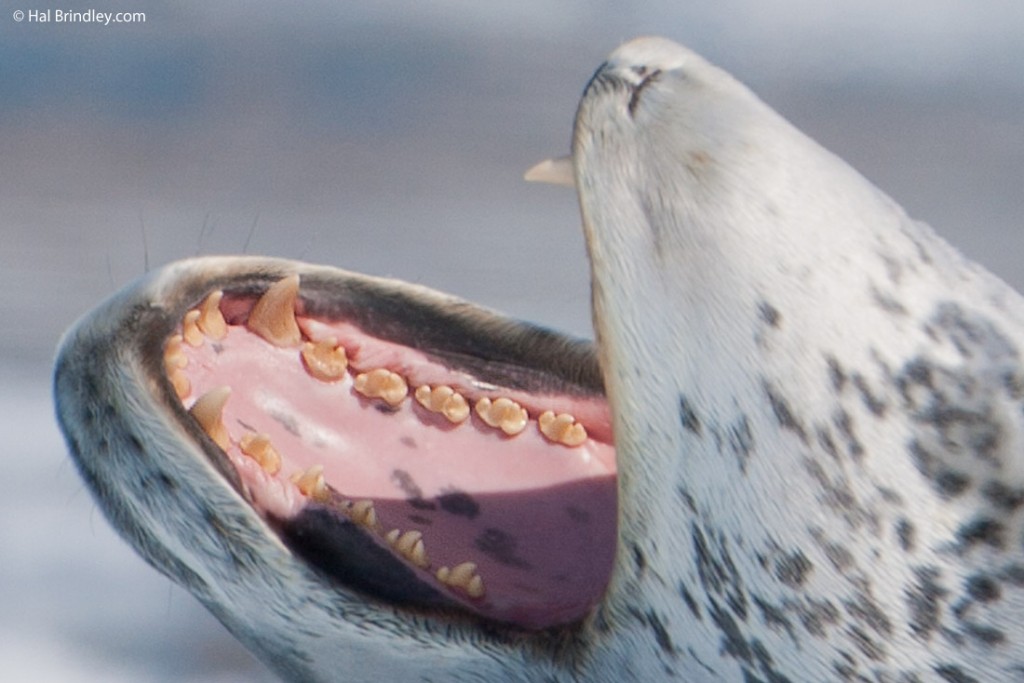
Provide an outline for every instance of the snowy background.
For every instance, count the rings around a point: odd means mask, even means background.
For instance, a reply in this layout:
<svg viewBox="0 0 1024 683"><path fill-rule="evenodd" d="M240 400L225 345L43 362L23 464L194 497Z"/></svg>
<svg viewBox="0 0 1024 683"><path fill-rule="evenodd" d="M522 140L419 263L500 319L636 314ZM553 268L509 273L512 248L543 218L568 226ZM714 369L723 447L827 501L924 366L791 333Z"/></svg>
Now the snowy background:
<svg viewBox="0 0 1024 683"><path fill-rule="evenodd" d="M270 675L188 596L143 564L114 536L76 476L54 424L49 394L50 361L60 333L84 311L149 268L189 255L245 252L298 258L420 282L577 334L589 335L586 265L575 200L568 190L522 183L521 172L542 158L566 153L578 95L593 70L619 42L642 33L660 33L690 45L750 84L761 96L884 188L910 211L1019 288L1024 288L1024 76L1024 2L927 0L824 3L814 0L558 3L406 2L221 2L217 1L62 3L48 8L146 12L145 24L116 25L16 23L12 12L49 7L4 0L0 20L0 436L5 446L0 491L0 681L270 681Z"/></svg>

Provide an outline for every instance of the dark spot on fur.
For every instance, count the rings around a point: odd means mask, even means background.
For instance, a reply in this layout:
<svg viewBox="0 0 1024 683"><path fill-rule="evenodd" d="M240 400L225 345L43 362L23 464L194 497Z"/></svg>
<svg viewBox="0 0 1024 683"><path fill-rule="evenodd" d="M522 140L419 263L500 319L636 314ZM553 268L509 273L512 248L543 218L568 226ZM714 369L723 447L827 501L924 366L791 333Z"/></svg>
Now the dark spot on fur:
<svg viewBox="0 0 1024 683"><path fill-rule="evenodd" d="M637 544L633 543L631 546L634 563L638 574L643 574L647 566L646 558L642 550Z"/></svg>
<svg viewBox="0 0 1024 683"><path fill-rule="evenodd" d="M946 664L940 665L934 667L934 671L947 683L981 683L978 679L968 675L958 666Z"/></svg>
<svg viewBox="0 0 1024 683"><path fill-rule="evenodd" d="M792 431L799 436L802 441L806 443L808 440L806 431L794 415L791 408L786 400L774 390L774 389L767 381L763 381L763 389L769 401L773 413L779 425L785 429Z"/></svg>
<svg viewBox="0 0 1024 683"><path fill-rule="evenodd" d="M720 607L716 601L711 600L708 610L712 619L722 634L721 645L724 653L734 658L740 659L751 665L753 656L748 643L743 637L738 624L732 616Z"/></svg>
<svg viewBox="0 0 1024 683"><path fill-rule="evenodd" d="M874 302L884 311L890 314L904 316L908 314L906 307L894 297L890 294L885 293L881 291L876 287L872 286L871 291Z"/></svg>
<svg viewBox="0 0 1024 683"><path fill-rule="evenodd" d="M855 373L852 378L853 384L857 389L866 408L874 415L881 418L885 415L887 407L884 401L875 396L868 385L866 379L859 373Z"/></svg>
<svg viewBox="0 0 1024 683"><path fill-rule="evenodd" d="M691 535L694 551L694 559L696 563L700 582L706 593L723 596L729 607L738 618L745 621L747 617L747 608L745 592L740 575L734 564L725 538L710 531L708 537L696 523L691 523Z"/></svg>
<svg viewBox="0 0 1024 683"><path fill-rule="evenodd" d="M968 577L965 583L965 589L972 599L982 602L990 602L1000 599L1001 593L998 582L991 577L981 573Z"/></svg>
<svg viewBox="0 0 1024 683"><path fill-rule="evenodd" d="M686 505L690 512L695 515L697 514L697 509L695 501L692 495L685 489L678 485L677 489L677 493Z"/></svg>
<svg viewBox="0 0 1024 683"><path fill-rule="evenodd" d="M1002 630L992 627L974 623L966 623L963 628L968 636L979 643L987 647L994 647L1003 643L1007 640L1005 634Z"/></svg>
<svg viewBox="0 0 1024 683"><path fill-rule="evenodd" d="M795 604L795 608L803 626L810 634L820 638L827 637L826 627L834 625L839 622L840 612L829 600L816 600L808 597L804 602Z"/></svg>
<svg viewBox="0 0 1024 683"><path fill-rule="evenodd" d="M834 389L837 393L842 391L847 381L847 377L838 360L833 355L826 355L826 362L828 366L829 378Z"/></svg>
<svg viewBox="0 0 1024 683"><path fill-rule="evenodd" d="M897 525L896 531L900 546L905 551L913 551L915 544L915 540L916 530L913 524L906 518L901 518Z"/></svg>
<svg viewBox="0 0 1024 683"><path fill-rule="evenodd" d="M453 490L444 493L438 496L437 500L442 510L451 514L464 517L468 519L474 519L479 515L480 509L479 505L473 497L462 491Z"/></svg>
<svg viewBox="0 0 1024 683"><path fill-rule="evenodd" d="M774 570L775 576L786 585L795 589L803 585L807 575L813 568L813 564L801 551L797 550L793 553L785 554L776 560Z"/></svg>
<svg viewBox="0 0 1024 683"><path fill-rule="evenodd" d="M849 413L846 410L839 408L833 416L833 421L839 432L846 444L848 454L855 459L859 459L864 453L864 448L855 434L852 419Z"/></svg>
<svg viewBox="0 0 1024 683"><path fill-rule="evenodd" d="M1002 522L986 517L980 517L964 524L957 530L957 537L963 550L968 550L975 545L982 544L998 549L1003 549L1005 545L1005 528Z"/></svg>
<svg viewBox="0 0 1024 683"><path fill-rule="evenodd" d="M859 623L865 625L878 634L885 637L891 636L893 631L892 623L878 604L867 590L858 590L856 594L855 599L844 601L844 606L848 614Z"/></svg>
<svg viewBox="0 0 1024 683"><path fill-rule="evenodd" d="M867 657L873 661L882 661L886 658L884 648L863 630L855 625L850 625L847 632L854 645Z"/></svg>
<svg viewBox="0 0 1024 683"><path fill-rule="evenodd" d="M679 593L680 595L691 612L698 620L702 620L700 608L693 596L683 583L679 582Z"/></svg>
<svg viewBox="0 0 1024 683"><path fill-rule="evenodd" d="M758 304L758 314L765 323L774 328L778 328L781 321L781 315L777 309L769 303L763 301Z"/></svg>
<svg viewBox="0 0 1024 683"><path fill-rule="evenodd" d="M646 621L649 626L655 635L655 639L659 647L666 655L676 655L676 649L667 629L657 613L652 610L646 613Z"/></svg>
<svg viewBox="0 0 1024 683"><path fill-rule="evenodd" d="M700 436L702 430L700 420L693 408L685 396L679 395L679 413L682 426L695 435Z"/></svg>
<svg viewBox="0 0 1024 683"><path fill-rule="evenodd" d="M517 555L517 541L513 536L501 530L494 528L487 528L474 541L474 547L501 564L508 566L526 570L530 569L531 565Z"/></svg>
<svg viewBox="0 0 1024 683"><path fill-rule="evenodd" d="M919 567L914 569L916 579L914 583L906 588L904 594L910 613L910 629L916 636L925 640L930 640L933 635L940 627L942 606L948 595L948 591L939 584L940 572L935 567Z"/></svg>
<svg viewBox="0 0 1024 683"><path fill-rule="evenodd" d="M753 604L760 610L762 622L771 629L776 631L783 630L797 643L797 639L792 624L780 607L775 606L755 595L751 596Z"/></svg>
<svg viewBox="0 0 1024 683"><path fill-rule="evenodd" d="M818 427L816 433L818 442L829 456L837 460L838 458L838 450L831 434L831 431L826 427Z"/></svg>
<svg viewBox="0 0 1024 683"><path fill-rule="evenodd" d="M1011 563L1003 568L999 573L999 579L1007 582L1016 587L1024 587L1024 565L1016 563Z"/></svg>
<svg viewBox="0 0 1024 683"><path fill-rule="evenodd" d="M1024 489L1020 488L1012 488L999 481L989 481L981 489L982 494L988 501L998 508L1010 512L1014 511L1024 503Z"/></svg>

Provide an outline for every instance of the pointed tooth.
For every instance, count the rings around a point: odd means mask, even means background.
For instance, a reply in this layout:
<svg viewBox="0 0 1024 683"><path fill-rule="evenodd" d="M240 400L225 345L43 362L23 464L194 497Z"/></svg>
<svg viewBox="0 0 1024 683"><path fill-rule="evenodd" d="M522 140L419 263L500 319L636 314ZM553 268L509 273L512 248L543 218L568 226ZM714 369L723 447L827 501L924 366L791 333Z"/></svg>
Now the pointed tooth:
<svg viewBox="0 0 1024 683"><path fill-rule="evenodd" d="M221 340L227 335L227 325L219 306L223 295L223 291L217 290L208 295L199 308L200 314L197 320L198 329L207 337L214 340Z"/></svg>
<svg viewBox="0 0 1024 683"><path fill-rule="evenodd" d="M380 398L393 407L400 405L408 394L408 386L405 380L399 375L384 368L379 368L369 372L357 374L354 381L354 387L357 392L369 398Z"/></svg>
<svg viewBox="0 0 1024 683"><path fill-rule="evenodd" d="M395 542L395 549L404 556L408 556L417 542L421 540L422 536L421 532L417 530L410 530L400 535Z"/></svg>
<svg viewBox="0 0 1024 683"><path fill-rule="evenodd" d="M182 335L184 339L190 346L195 347L201 346L204 340L204 336L198 326L198 320L200 316L200 311L196 309L191 309L184 315L182 326Z"/></svg>
<svg viewBox="0 0 1024 683"><path fill-rule="evenodd" d="M442 583L448 585L451 572L451 569L447 566L439 567L435 573L436 578Z"/></svg>
<svg viewBox="0 0 1024 683"><path fill-rule="evenodd" d="M429 560L426 555L424 541L421 539L415 542L407 557L414 565L421 568L425 568L429 566Z"/></svg>
<svg viewBox="0 0 1024 683"><path fill-rule="evenodd" d="M546 411L539 416L538 421L539 430L550 441L572 447L581 445L587 438L587 433L584 426L576 422L575 418L569 414L563 413L556 415L551 411Z"/></svg>
<svg viewBox="0 0 1024 683"><path fill-rule="evenodd" d="M325 499L327 495L327 490L325 481L323 475L323 465L313 465L303 472L293 474L291 480L295 484L302 494L314 500L321 501Z"/></svg>
<svg viewBox="0 0 1024 683"><path fill-rule="evenodd" d="M345 376L348 364L346 352L343 346L339 345L336 338L331 337L315 342L305 342L302 347L301 356L308 374L321 381L328 382L336 381Z"/></svg>
<svg viewBox="0 0 1024 683"><path fill-rule="evenodd" d="M448 584L462 588L465 588L476 573L477 565L473 562L464 562L451 569L448 579Z"/></svg>
<svg viewBox="0 0 1024 683"><path fill-rule="evenodd" d="M475 410L484 422L490 426L499 428L506 434L510 436L515 435L523 431L528 423L528 414L519 404L512 400L504 397L493 400L485 397L480 399L475 406Z"/></svg>
<svg viewBox="0 0 1024 683"><path fill-rule="evenodd" d="M569 187L576 187L573 163L570 156L563 157L553 158L542 161L530 168L524 175L524 179L529 182L540 182Z"/></svg>
<svg viewBox="0 0 1024 683"><path fill-rule="evenodd" d="M431 402L432 392L431 388L427 385L422 385L417 387L414 393L415 400L423 407L429 410L433 410Z"/></svg>
<svg viewBox="0 0 1024 683"><path fill-rule="evenodd" d="M271 475L275 475L281 470L281 457L271 443L268 435L260 433L255 434L247 433L241 439L239 443L240 449L244 454L256 460L263 470Z"/></svg>
<svg viewBox="0 0 1024 683"><path fill-rule="evenodd" d="M295 316L295 306L299 290L299 275L293 274L272 284L254 306L250 313L246 325L249 330L260 336L269 343L278 347L288 347L297 346L301 340L301 334Z"/></svg>
<svg viewBox="0 0 1024 683"><path fill-rule="evenodd" d="M230 386L220 386L206 392L195 401L189 411L207 434L222 450L227 450L230 444L228 433L222 419L223 409L231 392Z"/></svg>
<svg viewBox="0 0 1024 683"><path fill-rule="evenodd" d="M478 599L482 597L485 593L485 588L482 579L479 574L474 574L465 587L466 592L471 598Z"/></svg>
<svg viewBox="0 0 1024 683"><path fill-rule="evenodd" d="M394 546L401 534L400 530L396 528L388 532L385 536L386 541L391 545Z"/></svg>
<svg viewBox="0 0 1024 683"><path fill-rule="evenodd" d="M359 500L352 504L351 510L351 514L353 521L367 528L374 528L377 524L377 518L374 505L372 500Z"/></svg>

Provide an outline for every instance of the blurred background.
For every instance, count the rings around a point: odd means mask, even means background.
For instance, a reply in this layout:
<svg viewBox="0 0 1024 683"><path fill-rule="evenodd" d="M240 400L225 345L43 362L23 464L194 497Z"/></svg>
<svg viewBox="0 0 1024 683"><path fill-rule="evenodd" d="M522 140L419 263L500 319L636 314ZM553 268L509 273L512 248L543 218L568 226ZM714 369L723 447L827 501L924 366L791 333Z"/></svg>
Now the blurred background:
<svg viewBox="0 0 1024 683"><path fill-rule="evenodd" d="M852 163L908 209L1018 288L1024 288L1024 39L1024 4L1017 0L826 3L809 0L512 3L388 1L283 3L201 0L86 3L3 0L0 27L0 435L5 443L0 491L0 679L15 681L271 681L271 676L187 595L151 570L114 536L77 477L52 419L49 368L60 333L102 298L160 264L197 254L246 253L291 257L419 282L579 335L590 335L586 263L574 194L564 189L522 183L521 173L539 159L567 152L577 98L593 70L617 44L638 34L659 33L689 45L739 77L791 120ZM145 23L115 24L15 22L13 12L33 9L145 12Z"/></svg>

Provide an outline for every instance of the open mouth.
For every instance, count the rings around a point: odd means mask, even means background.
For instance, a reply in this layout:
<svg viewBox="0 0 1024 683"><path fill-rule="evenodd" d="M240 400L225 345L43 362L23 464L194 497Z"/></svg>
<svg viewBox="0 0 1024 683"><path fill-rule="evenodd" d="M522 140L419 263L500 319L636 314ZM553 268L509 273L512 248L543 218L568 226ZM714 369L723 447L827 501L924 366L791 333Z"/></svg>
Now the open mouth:
<svg viewBox="0 0 1024 683"><path fill-rule="evenodd" d="M164 375L187 414L210 439L205 451L230 462L233 485L291 550L322 573L370 597L407 607L461 609L485 619L534 630L578 622L601 599L611 574L616 537L616 468L608 408L595 375L551 356L558 343L546 350L547 363L528 363L530 347L500 330L479 331L456 315L447 317L409 297L350 291L339 299L318 277L288 277L229 280L196 295L162 342Z"/></svg>

